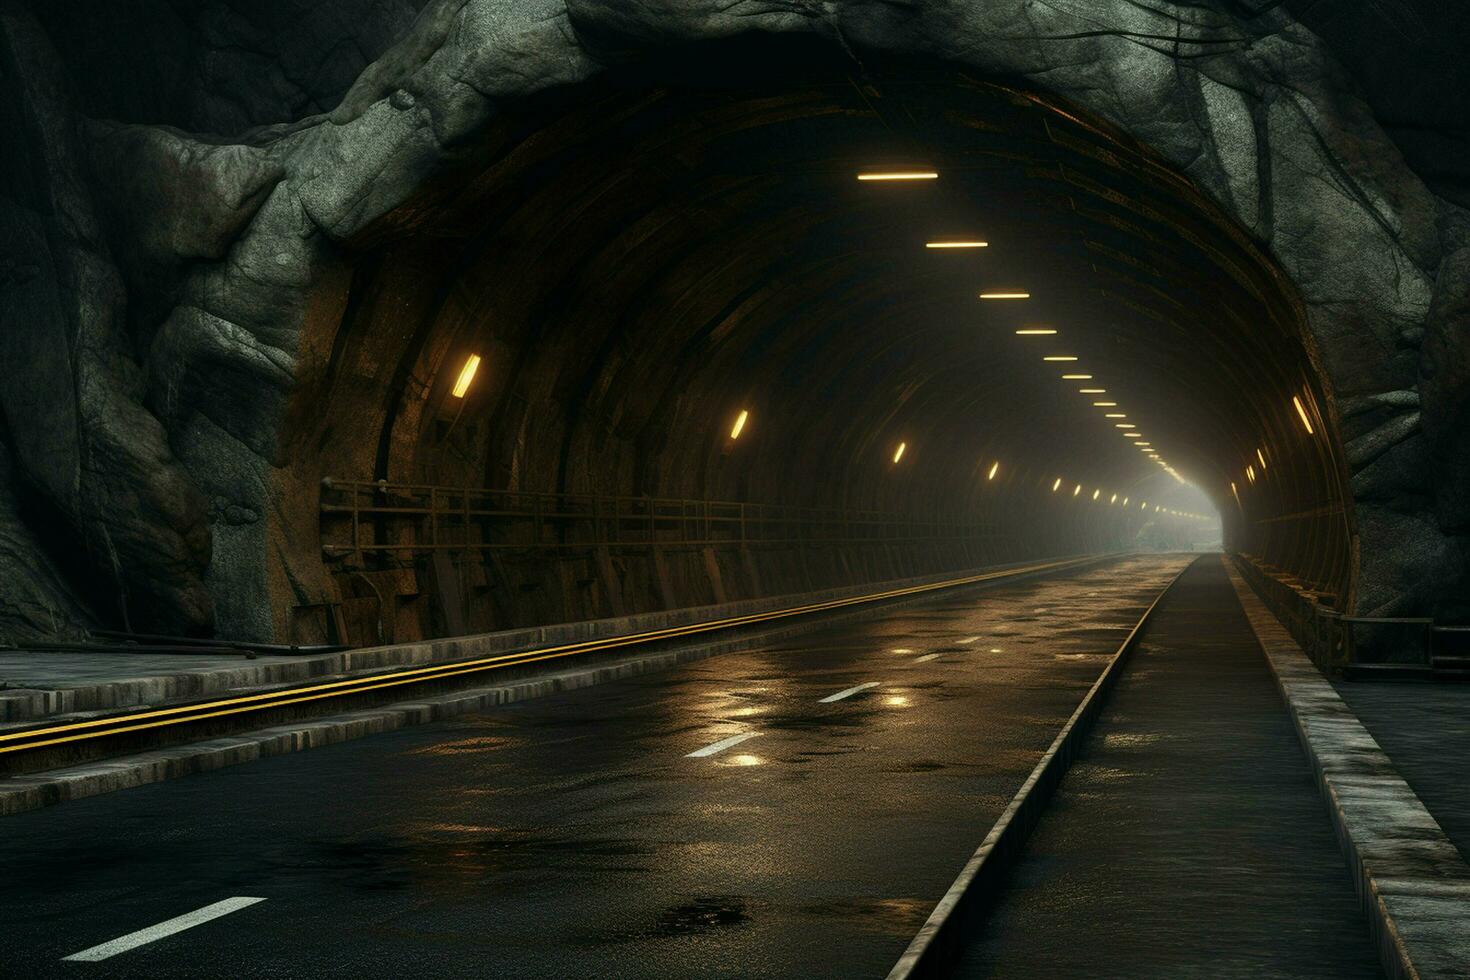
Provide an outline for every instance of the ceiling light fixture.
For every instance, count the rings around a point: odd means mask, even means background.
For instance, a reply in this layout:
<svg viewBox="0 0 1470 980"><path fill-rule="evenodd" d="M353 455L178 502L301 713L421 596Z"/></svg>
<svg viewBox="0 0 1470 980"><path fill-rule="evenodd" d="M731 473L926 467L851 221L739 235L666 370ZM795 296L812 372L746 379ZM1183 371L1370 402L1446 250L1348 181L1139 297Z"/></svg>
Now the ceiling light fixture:
<svg viewBox="0 0 1470 980"><path fill-rule="evenodd" d="M899 171L865 172L857 174L857 180L862 181L894 181L927 180L938 179L939 173L932 171Z"/></svg>
<svg viewBox="0 0 1470 980"><path fill-rule="evenodd" d="M453 397L462 399L466 394L476 374L481 361L480 355L471 353L465 362L452 390Z"/></svg>

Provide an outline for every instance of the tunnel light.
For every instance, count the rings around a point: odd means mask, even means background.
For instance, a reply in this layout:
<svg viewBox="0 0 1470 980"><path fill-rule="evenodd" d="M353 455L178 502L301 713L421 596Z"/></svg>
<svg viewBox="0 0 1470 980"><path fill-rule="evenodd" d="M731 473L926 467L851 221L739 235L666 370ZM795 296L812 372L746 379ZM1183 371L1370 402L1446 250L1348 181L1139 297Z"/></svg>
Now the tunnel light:
<svg viewBox="0 0 1470 980"><path fill-rule="evenodd" d="M1146 448L1151 448L1151 443L1147 441L1135 441L1133 445Z"/></svg>
<svg viewBox="0 0 1470 980"><path fill-rule="evenodd" d="M1255 474L1253 466L1248 465L1245 469L1245 473L1248 479L1251 483L1255 483Z"/></svg>
<svg viewBox="0 0 1470 980"><path fill-rule="evenodd" d="M477 354L471 354L465 362L452 390L453 397L463 399L474 379L482 358Z"/></svg>
<svg viewBox="0 0 1470 980"><path fill-rule="evenodd" d="M741 410L738 415L731 430L730 435L731 440L738 439L748 419L749 414L747 410Z"/></svg>
<svg viewBox="0 0 1470 980"><path fill-rule="evenodd" d="M900 442L896 448L891 461L896 464L901 460L906 450L906 442Z"/></svg>
<svg viewBox="0 0 1470 980"><path fill-rule="evenodd" d="M1124 429L1129 429L1133 428L1133 424L1124 422L1126 423L1114 423L1115 428Z"/></svg>
<svg viewBox="0 0 1470 980"><path fill-rule="evenodd" d="M1156 505L1154 509L1156 513L1161 511L1161 506L1157 505Z"/></svg>
<svg viewBox="0 0 1470 980"><path fill-rule="evenodd" d="M1074 497L1080 494L1082 488L1080 483L1075 486L1073 493Z"/></svg>
<svg viewBox="0 0 1470 980"><path fill-rule="evenodd" d="M1052 486L1052 492L1057 492L1062 482L1062 480L1059 476L1055 481Z"/></svg>
<svg viewBox="0 0 1470 980"><path fill-rule="evenodd" d="M1262 451L1259 447L1256 451L1256 455L1260 463L1261 471L1264 475L1265 471L1266 473L1267 465Z"/></svg>
<svg viewBox="0 0 1470 980"><path fill-rule="evenodd" d="M938 179L939 173L932 171L913 170L915 171L892 171L864 172L857 174L857 180L862 181L896 181L929 180Z"/></svg>
<svg viewBox="0 0 1470 980"><path fill-rule="evenodd" d="M1127 438L1133 439L1141 436L1141 433L1135 432L1124 432L1123 435Z"/></svg>
<svg viewBox="0 0 1470 980"><path fill-rule="evenodd" d="M1021 336L1043 336L1056 335L1058 330L1050 328L1023 328L1015 331L1016 335Z"/></svg>
<svg viewBox="0 0 1470 980"><path fill-rule="evenodd" d="M987 474L987 480L993 480L997 474L999 466L999 461L994 461Z"/></svg>
<svg viewBox="0 0 1470 980"><path fill-rule="evenodd" d="M1095 501L1099 499L1100 495L1100 489L1095 489L1092 498Z"/></svg>
<svg viewBox="0 0 1470 980"><path fill-rule="evenodd" d="M1141 504L1141 509L1145 509L1146 510L1148 506L1146 501L1142 501Z"/></svg>
<svg viewBox="0 0 1470 980"><path fill-rule="evenodd" d="M983 248L988 247L988 242L972 240L959 240L955 241L934 241L926 242L926 248L931 249L962 249Z"/></svg>
<svg viewBox="0 0 1470 980"><path fill-rule="evenodd" d="M1116 407L1118 403L1111 401L1096 401L1092 403L1094 407Z"/></svg>
<svg viewBox="0 0 1470 980"><path fill-rule="evenodd" d="M1106 413L1104 418L1116 419L1127 418L1126 413Z"/></svg>
<svg viewBox="0 0 1470 980"><path fill-rule="evenodd" d="M1293 404L1306 430L1309 435L1313 434L1314 430L1307 413L1301 400L1298 396L1293 396Z"/></svg>
<svg viewBox="0 0 1470 980"><path fill-rule="evenodd" d="M1111 506L1111 504L1116 503L1118 499L1118 495L1115 493L1111 495L1111 497L1109 502Z"/></svg>
<svg viewBox="0 0 1470 980"><path fill-rule="evenodd" d="M1243 505L1239 497L1237 487L1235 483L1231 481L1230 486L1233 495L1236 500L1238 506L1243 509Z"/></svg>
<svg viewBox="0 0 1470 980"><path fill-rule="evenodd" d="M1043 360L1049 362L1074 362L1078 360L1078 356L1066 355L1049 355L1043 357Z"/></svg>
<svg viewBox="0 0 1470 980"><path fill-rule="evenodd" d="M1061 376L1063 380L1090 380L1094 377L1090 374L1064 374Z"/></svg>
<svg viewBox="0 0 1470 980"><path fill-rule="evenodd" d="M1127 506L1129 501L1129 498L1125 496L1122 502L1123 506Z"/></svg>
<svg viewBox="0 0 1470 980"><path fill-rule="evenodd" d="M979 294L979 298L983 300L1020 300L1029 299L1031 294L1025 291L995 291L993 292L983 292Z"/></svg>
<svg viewBox="0 0 1470 980"><path fill-rule="evenodd" d="M1086 394L1101 394L1106 393L1106 389L1100 388L1085 388L1079 389L1079 393Z"/></svg>

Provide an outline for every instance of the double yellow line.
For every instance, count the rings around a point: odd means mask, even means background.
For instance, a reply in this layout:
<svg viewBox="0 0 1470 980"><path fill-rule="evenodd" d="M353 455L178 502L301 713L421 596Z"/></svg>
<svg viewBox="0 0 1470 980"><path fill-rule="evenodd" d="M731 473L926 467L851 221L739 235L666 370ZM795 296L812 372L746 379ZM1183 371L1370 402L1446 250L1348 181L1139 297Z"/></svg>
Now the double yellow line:
<svg viewBox="0 0 1470 980"><path fill-rule="evenodd" d="M1098 560L1094 557L1083 557L1000 570L938 582L735 617L477 659L382 673L346 680L306 685L288 689L30 729L0 735L0 755L246 713L273 709L322 699L346 696L605 650L734 628L844 607L962 586L1000 578L1059 569Z"/></svg>

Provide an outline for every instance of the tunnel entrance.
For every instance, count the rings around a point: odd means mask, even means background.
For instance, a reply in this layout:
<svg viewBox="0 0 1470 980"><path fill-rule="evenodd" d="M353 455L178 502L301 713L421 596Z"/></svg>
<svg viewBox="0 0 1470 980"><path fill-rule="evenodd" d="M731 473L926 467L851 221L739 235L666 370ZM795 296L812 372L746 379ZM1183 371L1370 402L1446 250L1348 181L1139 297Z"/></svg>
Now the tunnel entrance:
<svg viewBox="0 0 1470 980"><path fill-rule="evenodd" d="M950 66L864 57L861 71L832 48L766 38L700 46L508 107L458 165L350 242L341 274L327 279L307 321L301 348L319 353L293 398L282 539L303 544L284 554L295 597L285 613L292 638L403 639L721 601L1048 556L1146 547L1146 525L1184 542L1219 513L1226 546L1285 570L1337 601L1348 600L1354 574L1351 496L1301 307L1286 276L1233 220L1150 149L1065 102ZM755 59L767 67L758 83L734 68Z"/></svg>

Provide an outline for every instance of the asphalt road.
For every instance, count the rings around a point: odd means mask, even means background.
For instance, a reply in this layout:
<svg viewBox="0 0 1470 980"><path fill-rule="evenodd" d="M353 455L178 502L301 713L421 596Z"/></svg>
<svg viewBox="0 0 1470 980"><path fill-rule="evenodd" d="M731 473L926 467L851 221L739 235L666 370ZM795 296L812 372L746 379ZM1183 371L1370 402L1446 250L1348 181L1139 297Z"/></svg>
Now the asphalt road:
<svg viewBox="0 0 1470 980"><path fill-rule="evenodd" d="M0 975L119 977L863 977L884 975L1141 612L1188 558L1140 557L1062 577L998 587L803 637L789 645L715 657L675 669L463 718L7 817L1 825ZM62 958L236 897L265 899L93 963Z"/></svg>

